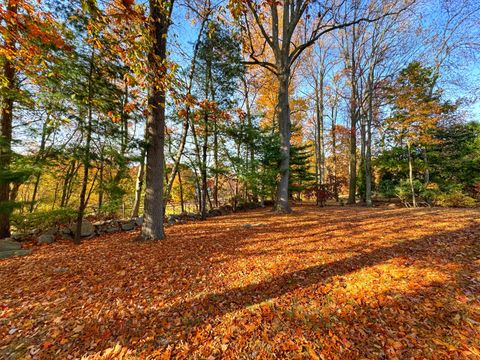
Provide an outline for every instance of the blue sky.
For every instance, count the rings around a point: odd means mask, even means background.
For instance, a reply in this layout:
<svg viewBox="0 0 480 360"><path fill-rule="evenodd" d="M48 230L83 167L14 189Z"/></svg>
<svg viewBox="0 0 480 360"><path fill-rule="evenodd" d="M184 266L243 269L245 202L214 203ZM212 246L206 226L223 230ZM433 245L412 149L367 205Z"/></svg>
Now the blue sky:
<svg viewBox="0 0 480 360"><path fill-rule="evenodd" d="M471 98L480 96L480 62L465 58L458 57L452 59L449 70L444 69L439 82L440 86L444 89L444 95L446 99L455 100L461 97L467 97ZM198 35L198 24L194 24L186 18L187 9L178 2L173 15L173 24L170 31L170 42L171 58L182 67L189 64L189 60L184 56L191 56L193 45ZM442 21L442 14L437 11L426 10L425 15L422 15L423 25L432 24ZM474 120L480 122L480 101L478 101L464 108L469 113L468 120ZM468 86L459 86L454 84L449 78L454 78L455 81L460 81L465 82ZM433 5L430 9L438 5L434 0L432 0Z"/></svg>

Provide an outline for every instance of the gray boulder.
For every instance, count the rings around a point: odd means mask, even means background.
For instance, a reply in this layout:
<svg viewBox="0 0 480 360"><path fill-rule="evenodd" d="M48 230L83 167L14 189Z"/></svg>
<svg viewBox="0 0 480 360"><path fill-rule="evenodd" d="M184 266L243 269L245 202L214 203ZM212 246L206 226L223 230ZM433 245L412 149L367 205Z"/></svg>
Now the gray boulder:
<svg viewBox="0 0 480 360"><path fill-rule="evenodd" d="M48 229L41 234L44 235L50 235L54 236L58 233L58 229L56 227L52 227Z"/></svg>
<svg viewBox="0 0 480 360"><path fill-rule="evenodd" d="M131 220L130 221L124 222L120 225L122 230L125 231L129 231L134 230L135 226L135 221Z"/></svg>
<svg viewBox="0 0 480 360"><path fill-rule="evenodd" d="M19 250L14 250L0 251L0 259L3 259L15 256L23 256L31 254L32 250L33 249L17 249Z"/></svg>
<svg viewBox="0 0 480 360"><path fill-rule="evenodd" d="M143 224L144 219L142 215L141 217L137 217L135 220L135 224L138 226L142 226Z"/></svg>
<svg viewBox="0 0 480 360"><path fill-rule="evenodd" d="M88 221L84 221L82 222L81 231L81 237L89 237L95 234L95 228L92 223L91 223ZM76 224L73 224L70 228L70 229L74 235L76 231Z"/></svg>
<svg viewBox="0 0 480 360"><path fill-rule="evenodd" d="M120 228L116 222L112 222L106 229L107 234L108 233L112 233L119 232L121 230Z"/></svg>
<svg viewBox="0 0 480 360"><path fill-rule="evenodd" d="M29 237L29 235L24 233L14 233L11 235L11 239L12 239L19 242L23 241Z"/></svg>
<svg viewBox="0 0 480 360"><path fill-rule="evenodd" d="M40 235L37 240L37 243L40 244L50 244L54 242L55 240L55 239L54 235L46 233L41 235Z"/></svg>
<svg viewBox="0 0 480 360"><path fill-rule="evenodd" d="M17 250L21 249L21 245L19 242L15 241L10 238L0 239L0 251L6 251Z"/></svg>

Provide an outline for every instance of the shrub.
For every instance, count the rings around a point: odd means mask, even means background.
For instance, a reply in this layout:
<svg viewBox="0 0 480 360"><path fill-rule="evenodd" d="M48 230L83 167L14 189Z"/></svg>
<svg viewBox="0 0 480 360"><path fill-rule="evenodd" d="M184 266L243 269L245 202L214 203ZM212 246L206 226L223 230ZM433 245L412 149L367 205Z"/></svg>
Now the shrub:
<svg viewBox="0 0 480 360"><path fill-rule="evenodd" d="M37 211L33 213L21 214L23 213L16 213L12 214L11 221L12 225L20 232L27 232L36 229L41 230L68 223L76 219L77 211L70 208L63 208L47 211Z"/></svg>
<svg viewBox="0 0 480 360"><path fill-rule="evenodd" d="M411 186L409 180L405 179L400 181L399 185L395 186L395 194L403 203L408 204L412 201L412 195ZM418 180L414 180L413 184L416 197L418 202L419 201L423 200L428 202L426 198L423 198L423 196L428 196L430 195L423 183Z"/></svg>
<svg viewBox="0 0 480 360"><path fill-rule="evenodd" d="M391 180L387 179L381 181L378 186L378 190L381 195L388 198L391 198L396 196L395 188L397 184L394 180Z"/></svg>
<svg viewBox="0 0 480 360"><path fill-rule="evenodd" d="M474 207L477 205L477 201L473 198L459 191L455 191L450 193L442 193L437 195L434 202L436 206L451 207Z"/></svg>

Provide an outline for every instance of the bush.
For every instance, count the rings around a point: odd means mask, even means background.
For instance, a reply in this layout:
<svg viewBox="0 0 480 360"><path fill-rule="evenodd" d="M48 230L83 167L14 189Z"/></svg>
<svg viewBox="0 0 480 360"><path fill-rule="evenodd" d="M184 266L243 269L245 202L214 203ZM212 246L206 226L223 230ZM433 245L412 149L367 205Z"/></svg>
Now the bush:
<svg viewBox="0 0 480 360"><path fill-rule="evenodd" d="M450 193L442 193L437 195L434 200L435 205L445 207L474 207L477 205L477 201L473 198L459 191L455 191Z"/></svg>
<svg viewBox="0 0 480 360"><path fill-rule="evenodd" d="M404 203L409 205L412 200L412 192L410 183L408 179L404 179L400 181L399 185L395 186L395 195ZM430 196L429 192L428 192L423 183L418 180L414 180L413 184L416 197L418 202L423 200L428 202L428 196Z"/></svg>
<svg viewBox="0 0 480 360"><path fill-rule="evenodd" d="M387 179L381 181L378 186L378 192L383 196L389 198L395 197L396 195L395 188L397 184L394 180Z"/></svg>
<svg viewBox="0 0 480 360"><path fill-rule="evenodd" d="M12 214L11 218L11 222L17 231L24 232L30 231L34 229L43 230L52 227L68 223L76 219L77 211L70 208L62 208L49 211L37 211L33 213L29 213L25 214L17 213Z"/></svg>

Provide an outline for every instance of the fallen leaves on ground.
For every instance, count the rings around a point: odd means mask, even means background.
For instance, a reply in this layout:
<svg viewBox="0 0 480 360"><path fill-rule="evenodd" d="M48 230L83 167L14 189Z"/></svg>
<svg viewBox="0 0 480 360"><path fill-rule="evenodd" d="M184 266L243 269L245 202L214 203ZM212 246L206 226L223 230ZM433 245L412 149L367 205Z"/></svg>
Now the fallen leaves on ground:
<svg viewBox="0 0 480 360"><path fill-rule="evenodd" d="M368 209L356 207L331 207L297 206L293 215L276 215L265 209L236 214L168 228L166 240L158 242L137 242L135 232L109 235L85 241L79 246L64 242L36 249L31 256L0 261L0 358L164 359L181 358L216 359L288 358L293 359L407 359L480 358L480 214L479 210L429 209Z"/></svg>

